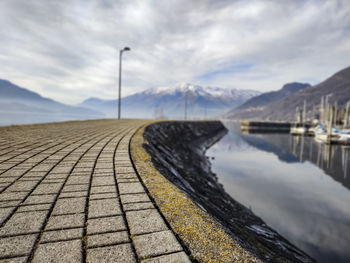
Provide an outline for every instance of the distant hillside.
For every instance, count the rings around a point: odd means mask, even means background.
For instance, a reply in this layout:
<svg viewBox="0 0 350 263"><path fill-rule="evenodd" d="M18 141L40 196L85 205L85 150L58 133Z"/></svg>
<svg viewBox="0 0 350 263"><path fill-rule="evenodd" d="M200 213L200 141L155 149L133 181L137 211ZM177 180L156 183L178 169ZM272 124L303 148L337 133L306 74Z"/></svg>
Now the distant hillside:
<svg viewBox="0 0 350 263"><path fill-rule="evenodd" d="M184 112L185 103L187 95L188 118L196 118L213 117L222 114L231 108L239 106L247 100L261 93L250 90L226 89L215 87L202 87L200 86L183 83L172 86L153 88L122 98L122 117L141 118L157 118L161 117L174 118L184 118ZM96 98L90 98L78 105L92 109L97 109L104 112L108 117L115 117L117 114L117 100L103 100Z"/></svg>
<svg viewBox="0 0 350 263"><path fill-rule="evenodd" d="M241 110L258 107L261 107L273 102L277 101L294 93L311 85L307 83L299 83L295 82L293 83L289 83L284 85L281 89L277 91L267 92L252 98L237 108L237 110Z"/></svg>
<svg viewBox="0 0 350 263"><path fill-rule="evenodd" d="M243 113L231 112L227 115L228 118L237 119L249 119L272 120L279 120L283 121L294 120L296 107L302 108L305 100L307 103L307 116L311 116L311 113L314 106L319 106L322 96L330 95L329 98L329 102L333 105L336 101L339 108L344 108L346 104L350 99L350 67L348 67L335 74L318 85L307 87L281 99L261 107L251 108L247 110Z"/></svg>
<svg viewBox="0 0 350 263"><path fill-rule="evenodd" d="M264 107L270 104L286 97L300 90L310 86L310 84L304 83L299 83L295 82L293 83L289 83L284 85L281 89L277 91L267 92L252 98L240 106L232 110L226 115L230 118L235 119L248 119L253 117L254 119L256 113L264 109Z"/></svg>
<svg viewBox="0 0 350 263"><path fill-rule="evenodd" d="M70 106L60 103L48 98L45 98L36 93L24 88L22 88L6 80L0 80L0 125L21 124L37 123L58 121L90 119L100 118L105 117L103 113L93 110L81 107Z"/></svg>

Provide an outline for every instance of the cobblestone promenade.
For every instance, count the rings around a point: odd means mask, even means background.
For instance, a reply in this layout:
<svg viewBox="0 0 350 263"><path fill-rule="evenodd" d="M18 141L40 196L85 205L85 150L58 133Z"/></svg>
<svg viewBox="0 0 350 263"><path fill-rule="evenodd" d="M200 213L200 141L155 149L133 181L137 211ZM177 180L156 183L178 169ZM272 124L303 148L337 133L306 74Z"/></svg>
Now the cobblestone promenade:
<svg viewBox="0 0 350 263"><path fill-rule="evenodd" d="M129 153L129 144L132 134L146 122L131 120L99 120L90 121L7 127L0 127L0 262L141 262L190 262L187 256L160 213L151 201L133 166Z"/></svg>

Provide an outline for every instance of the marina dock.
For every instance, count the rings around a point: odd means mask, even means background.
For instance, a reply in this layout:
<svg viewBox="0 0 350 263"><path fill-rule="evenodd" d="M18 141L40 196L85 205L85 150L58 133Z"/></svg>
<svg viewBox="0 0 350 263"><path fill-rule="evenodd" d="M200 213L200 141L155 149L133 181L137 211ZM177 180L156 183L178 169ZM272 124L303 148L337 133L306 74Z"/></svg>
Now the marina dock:
<svg viewBox="0 0 350 263"><path fill-rule="evenodd" d="M292 126L292 123L288 122L278 122L258 121L241 121L241 130L244 132L248 132L252 133L259 132L278 132L289 133Z"/></svg>

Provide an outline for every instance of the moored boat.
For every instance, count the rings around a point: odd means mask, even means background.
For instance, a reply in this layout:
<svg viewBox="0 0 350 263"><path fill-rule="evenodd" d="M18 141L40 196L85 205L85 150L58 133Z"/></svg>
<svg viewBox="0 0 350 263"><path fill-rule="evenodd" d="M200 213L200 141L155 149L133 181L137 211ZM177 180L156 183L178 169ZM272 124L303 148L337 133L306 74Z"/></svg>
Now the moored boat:
<svg viewBox="0 0 350 263"><path fill-rule="evenodd" d="M346 129L348 130L343 129L345 130L340 131L338 135L339 135L338 141L339 140L341 142L343 142L350 143L350 130Z"/></svg>
<svg viewBox="0 0 350 263"><path fill-rule="evenodd" d="M305 127L292 127L290 133L294 135L304 135L308 133L308 129Z"/></svg>

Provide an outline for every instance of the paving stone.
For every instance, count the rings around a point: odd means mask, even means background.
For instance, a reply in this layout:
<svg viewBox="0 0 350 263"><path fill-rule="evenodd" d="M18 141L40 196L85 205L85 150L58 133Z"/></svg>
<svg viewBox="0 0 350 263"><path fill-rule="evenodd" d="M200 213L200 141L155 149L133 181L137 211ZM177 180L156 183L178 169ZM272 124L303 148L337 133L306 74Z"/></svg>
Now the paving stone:
<svg viewBox="0 0 350 263"><path fill-rule="evenodd" d="M10 169L12 170L9 170L5 172L4 171L1 175L1 177L7 176L5 177L12 178L17 178L17 177L22 175L24 172L25 171Z"/></svg>
<svg viewBox="0 0 350 263"><path fill-rule="evenodd" d="M50 217L47 224L45 229L47 230L54 229L59 229L77 227L84 227L84 218L85 218L84 214L73 214L75 215L70 215L52 216Z"/></svg>
<svg viewBox="0 0 350 263"><path fill-rule="evenodd" d="M34 194L54 194L58 193L61 187L61 185L57 184L41 184L31 193Z"/></svg>
<svg viewBox="0 0 350 263"><path fill-rule="evenodd" d="M30 195L23 204L34 204L49 203L53 203L56 197L56 195L54 194L48 194L46 195Z"/></svg>
<svg viewBox="0 0 350 263"><path fill-rule="evenodd" d="M116 262L125 263L130 263L137 262L133 252L130 244L123 244L119 245L105 247L88 249L87 254L87 262L90 263L101 263L99 262L112 263Z"/></svg>
<svg viewBox="0 0 350 263"><path fill-rule="evenodd" d="M16 207L11 207L9 208L1 208L0 211L0 224L2 224L7 217L12 213L15 208Z"/></svg>
<svg viewBox="0 0 350 263"><path fill-rule="evenodd" d="M14 181L15 179L16 178L18 177L11 178L6 177L4 178L0 177L0 183L10 183Z"/></svg>
<svg viewBox="0 0 350 263"><path fill-rule="evenodd" d="M116 174L117 181L120 179L138 179L137 175L135 174L137 173L130 173L126 174Z"/></svg>
<svg viewBox="0 0 350 263"><path fill-rule="evenodd" d="M0 201L6 201L19 200L23 200L28 193L26 192L6 192L8 191L1 193L0 196Z"/></svg>
<svg viewBox="0 0 350 263"><path fill-rule="evenodd" d="M150 199L146 193L141 193L137 194L128 194L120 195L121 201L124 204L138 202L145 202L150 201Z"/></svg>
<svg viewBox="0 0 350 263"><path fill-rule="evenodd" d="M88 160L84 161L80 160L78 164L77 164L75 168L78 169L85 168L90 171L91 170L93 169L94 163L93 161L86 161Z"/></svg>
<svg viewBox="0 0 350 263"><path fill-rule="evenodd" d="M65 185L62 191L63 192L80 191L88 191L89 185L90 184L81 184L77 185Z"/></svg>
<svg viewBox="0 0 350 263"><path fill-rule="evenodd" d="M135 178L130 178L128 179L124 178L120 178L118 179L118 183L128 183L139 182L139 180L136 176Z"/></svg>
<svg viewBox="0 0 350 263"><path fill-rule="evenodd" d="M68 176L66 176L61 178L53 177L46 177L42 180L41 184L56 184L60 186L61 188L64 183L67 177Z"/></svg>
<svg viewBox="0 0 350 263"><path fill-rule="evenodd" d="M35 176L29 175L25 175L20 178L21 181L34 181L38 182L45 176L44 174L41 176Z"/></svg>
<svg viewBox="0 0 350 263"><path fill-rule="evenodd" d="M115 183L114 177L112 176L106 176L104 177L93 177L92 184L92 186L109 185L114 185Z"/></svg>
<svg viewBox="0 0 350 263"><path fill-rule="evenodd" d="M109 217L93 219L89 219L88 221L87 232L89 235L92 234L102 233L107 232L111 232L123 230L127 230L122 216L112 216L114 217Z"/></svg>
<svg viewBox="0 0 350 263"><path fill-rule="evenodd" d="M113 176L113 167L111 168L95 168L94 173L95 174L107 174L111 176Z"/></svg>
<svg viewBox="0 0 350 263"><path fill-rule="evenodd" d="M133 164L130 159L129 160L121 161L120 160L115 162L115 167L133 167ZM136 171L131 171L134 172Z"/></svg>
<svg viewBox="0 0 350 263"><path fill-rule="evenodd" d="M37 156L32 156L30 157L31 161L39 163L49 156L49 155L42 153L40 154L35 155Z"/></svg>
<svg viewBox="0 0 350 263"><path fill-rule="evenodd" d="M5 170L6 169L7 169L11 168L15 166L15 164L9 163L2 163L1 165L0 163L0 167Z"/></svg>
<svg viewBox="0 0 350 263"><path fill-rule="evenodd" d="M60 155L57 160L49 159L50 157L43 161L41 164L46 165L55 165L59 163L59 159L60 161L63 157L64 156L60 157ZM58 150L59 150L60 146L58 149L57 147L55 151ZM30 163L32 162L26 161ZM71 163L72 165L74 164L72 163Z"/></svg>
<svg viewBox="0 0 350 263"><path fill-rule="evenodd" d="M123 204L123 207L125 211L135 210L150 209L154 208L154 206L152 202L148 202L144 203L133 203Z"/></svg>
<svg viewBox="0 0 350 263"><path fill-rule="evenodd" d="M125 151L127 151L129 148L129 139L132 137L128 135L126 136L122 139L122 140L119 145L118 150L117 152L119 153Z"/></svg>
<svg viewBox="0 0 350 263"><path fill-rule="evenodd" d="M122 213L120 207L118 199L105 199L101 200L90 200L89 204L88 215L89 218L98 217L109 216L114 215L118 215Z"/></svg>
<svg viewBox="0 0 350 263"><path fill-rule="evenodd" d="M45 263L50 262L54 263L59 262L82 262L82 240L72 240L70 241L66 241L51 243L40 244L34 254L32 262L35 263Z"/></svg>
<svg viewBox="0 0 350 263"><path fill-rule="evenodd" d="M64 157L64 155L60 155L57 153L54 155L52 155L48 157L45 161L56 161L56 162L60 160ZM66 160L69 158L65 158Z"/></svg>
<svg viewBox="0 0 350 263"><path fill-rule="evenodd" d="M76 198L83 197L87 198L86 197L88 193L87 191L78 191L74 192L62 192L60 193L59 198L69 198L74 197Z"/></svg>
<svg viewBox="0 0 350 263"><path fill-rule="evenodd" d="M0 201L0 208L3 208L16 206L20 204L21 202L20 200L17 200L13 201Z"/></svg>
<svg viewBox="0 0 350 263"><path fill-rule="evenodd" d="M24 235L12 237L6 237L0 238L0 257L6 257L20 255L29 254L33 246L38 235L39 234L33 234L29 235Z"/></svg>
<svg viewBox="0 0 350 263"><path fill-rule="evenodd" d="M50 164L52 165L48 165L40 164L35 167L33 168L32 169L31 171L35 172L39 171L37 172L46 172L50 170L54 165Z"/></svg>
<svg viewBox="0 0 350 263"><path fill-rule="evenodd" d="M176 253L170 254L157 257L149 259L143 260L140 262L145 263L191 263L191 261L185 252L178 252Z"/></svg>
<svg viewBox="0 0 350 263"><path fill-rule="evenodd" d="M93 170L93 169L88 167L86 168L75 168L74 171L76 173L82 173L91 175L91 173Z"/></svg>
<svg viewBox="0 0 350 263"><path fill-rule="evenodd" d="M117 174L120 173L118 174L127 173L135 173L135 171L133 167L132 166L128 167L121 167L117 166L116 168L116 172Z"/></svg>
<svg viewBox="0 0 350 263"><path fill-rule="evenodd" d="M136 252L140 258L142 258L166 254L173 252L177 252L182 250L182 248L171 231L165 231L148 234L133 237L133 241L135 246Z"/></svg>
<svg viewBox="0 0 350 263"><path fill-rule="evenodd" d="M97 163L95 168L98 169L109 169L113 171L114 166L113 165L113 161L111 157L110 160L107 162L99 162Z"/></svg>
<svg viewBox="0 0 350 263"><path fill-rule="evenodd" d="M52 213L54 215L66 214L75 213L82 213L86 210L85 209L86 198L82 197L78 198L70 198L58 199Z"/></svg>
<svg viewBox="0 0 350 263"><path fill-rule="evenodd" d="M68 229L53 231L48 231L44 232L41 238L40 242L45 242L60 241L65 240L82 238L83 236L83 228L76 228L74 229Z"/></svg>
<svg viewBox="0 0 350 263"><path fill-rule="evenodd" d="M94 178L101 177L107 177L114 176L114 174L112 173L94 173L93 176Z"/></svg>
<svg viewBox="0 0 350 263"><path fill-rule="evenodd" d="M49 210L51 206L51 204L38 204L34 205L30 205L20 206L17 211L18 212L25 212L41 210Z"/></svg>
<svg viewBox="0 0 350 263"><path fill-rule="evenodd" d="M52 183L51 184L55 183L56 184L60 184L62 186L65 180L65 179L49 178L45 178L42 182L42 184L48 184ZM31 179L26 179L29 180Z"/></svg>
<svg viewBox="0 0 350 263"><path fill-rule="evenodd" d="M37 212L32 212L16 213L12 216L0 230L0 235L5 235L26 234L31 232L35 232L40 231L40 230L44 222L48 212L44 211L35 211Z"/></svg>
<svg viewBox="0 0 350 263"><path fill-rule="evenodd" d="M125 148L125 150L129 149L129 145L128 143L130 136L128 135L124 137L120 144L118 148L118 152L120 152L120 150L124 150Z"/></svg>
<svg viewBox="0 0 350 263"><path fill-rule="evenodd" d="M109 186L99 186L91 187L91 191L90 192L91 194L100 193L112 192L116 192L116 187L115 185L111 185Z"/></svg>
<svg viewBox="0 0 350 263"><path fill-rule="evenodd" d="M115 158L115 162L117 163L121 161L123 162L131 160L129 158L129 156L121 157L122 156L118 156Z"/></svg>
<svg viewBox="0 0 350 263"><path fill-rule="evenodd" d="M61 173L68 174L71 170L73 166L71 165L67 165L69 166L64 167L66 166L62 166L56 167L52 170L51 171L52 174L57 173Z"/></svg>
<svg viewBox="0 0 350 263"><path fill-rule="evenodd" d="M2 251L4 244L11 246L6 253L13 253L4 262L26 262L40 230L43 228L51 207L56 203L43 232L32 262L82 262L83 243L82 243L87 196L90 192L87 228L87 262L137 262L122 212L117 191L121 189L123 208L127 211L129 223L136 234L141 220L143 228L148 230L142 234L147 235L151 231L160 231L165 226L139 181L129 157L129 142L134 130L129 132L119 144L119 139L127 133L122 133L114 138L116 129L120 131L131 126L127 122L121 121L119 126L105 126L104 123L115 123L115 121L106 121L76 122L56 124L38 125L33 129L27 129L25 138L19 139L28 145L20 148L12 147L15 151L0 157L0 161L9 158L13 158L0 165L0 172L4 172L0 177L0 189L4 189L9 186L0 196L0 222L17 210L0 230L0 258L4 257ZM21 127L21 132L11 134L11 141L18 146L19 140L15 138L23 135L25 130ZM155 256L153 260L166 258L172 261L173 252L166 256ZM130 214L134 212L152 211L149 214ZM35 149L30 144L34 143L38 144L46 144ZM88 188L93 170L94 172L91 184L91 192ZM116 158L113 157L117 143L118 147ZM5 173L5 168L18 165ZM119 184L115 185L114 171ZM90 141L79 146L85 139ZM46 149L58 142L59 145ZM77 166L70 172L79 159ZM33 188L33 193L26 197ZM7 235L17 235L12 238ZM27 237L33 237L30 241ZM16 153L21 156L15 157ZM14 181L21 176L20 180ZM26 158L30 158L23 163Z"/></svg>
<svg viewBox="0 0 350 263"><path fill-rule="evenodd" d="M79 175L73 176L71 175L68 180L67 179L66 185L75 184L89 184L90 178L90 176L77 176Z"/></svg>
<svg viewBox="0 0 350 263"><path fill-rule="evenodd" d="M37 181L17 181L8 188L7 191L29 191L34 188L34 187L37 183Z"/></svg>
<svg viewBox="0 0 350 263"><path fill-rule="evenodd" d="M168 229L164 222L162 218L156 209L150 209L148 210L132 211L126 212L126 215L128 223L130 227L130 230L131 234L135 235L152 232L166 230Z"/></svg>
<svg viewBox="0 0 350 263"><path fill-rule="evenodd" d="M140 193L144 192L144 189L140 182L136 183L118 183L118 186L120 194L127 194L136 193Z"/></svg>
<svg viewBox="0 0 350 263"><path fill-rule="evenodd" d="M96 247L110 245L114 245L119 243L123 243L130 242L129 236L127 231L120 231L122 232L117 232L101 234L93 235L89 235L87 240L88 247Z"/></svg>
<svg viewBox="0 0 350 263"><path fill-rule="evenodd" d="M132 166L132 164L130 160L126 160L128 161L121 161L115 162L116 166L119 167L128 167Z"/></svg>
<svg viewBox="0 0 350 263"><path fill-rule="evenodd" d="M34 166L37 166L37 163L30 163L26 162L20 163L22 161L15 161L11 163L14 164L18 166L19 167L24 168L24 170L33 169L30 171L34 171L32 170L36 167ZM46 164L40 163L43 165L48 165ZM12 161L7 161L10 162Z"/></svg>
<svg viewBox="0 0 350 263"><path fill-rule="evenodd" d="M96 194L91 194L90 196L90 200L100 199L105 198L117 198L117 194L115 193L98 193Z"/></svg>
<svg viewBox="0 0 350 263"><path fill-rule="evenodd" d="M67 178L68 174L50 174L52 173L48 174L45 178L45 180L54 179L63 179L63 180Z"/></svg>

